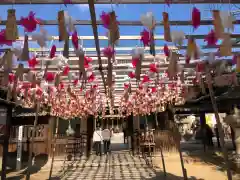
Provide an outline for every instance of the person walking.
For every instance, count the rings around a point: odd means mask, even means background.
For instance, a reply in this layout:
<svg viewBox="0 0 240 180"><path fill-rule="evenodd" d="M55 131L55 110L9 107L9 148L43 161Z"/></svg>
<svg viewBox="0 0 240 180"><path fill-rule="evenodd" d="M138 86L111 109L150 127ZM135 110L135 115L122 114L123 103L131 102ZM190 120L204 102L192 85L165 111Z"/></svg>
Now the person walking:
<svg viewBox="0 0 240 180"><path fill-rule="evenodd" d="M109 149L110 149L110 145L111 141L110 142L111 136L111 131L107 128L105 128L102 133L104 148L104 153L106 154L110 152Z"/></svg>
<svg viewBox="0 0 240 180"><path fill-rule="evenodd" d="M96 150L96 155L97 155L101 156L102 152L101 147L102 140L103 140L101 128L98 127L94 132L93 134L93 138L94 146Z"/></svg>

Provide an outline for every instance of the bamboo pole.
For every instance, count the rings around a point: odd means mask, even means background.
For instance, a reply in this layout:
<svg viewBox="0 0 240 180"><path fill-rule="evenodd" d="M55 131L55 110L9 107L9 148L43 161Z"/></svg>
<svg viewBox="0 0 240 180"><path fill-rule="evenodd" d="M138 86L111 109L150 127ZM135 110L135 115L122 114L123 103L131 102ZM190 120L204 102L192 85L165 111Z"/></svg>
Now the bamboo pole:
<svg viewBox="0 0 240 180"><path fill-rule="evenodd" d="M36 132L36 128L38 123L38 116L40 105L38 101L36 102L35 103L36 109L35 116L34 125L32 131L30 143L31 143L31 146L29 150L28 165L26 177L26 180L30 180L32 165L33 154L32 156L34 145L34 141Z"/></svg>
<svg viewBox="0 0 240 180"><path fill-rule="evenodd" d="M220 120L220 117L218 113L218 110L216 102L215 97L212 86L212 80L210 72L207 72L207 82L210 96L212 105L214 112L217 124L217 125L219 132L221 147L225 163L225 166L227 173L228 180L232 180L232 176L229 164L228 156L226 146L225 148L224 135L222 127Z"/></svg>
<svg viewBox="0 0 240 180"><path fill-rule="evenodd" d="M58 132L59 126L59 117L57 117L56 120L56 125L55 129L54 142L52 149L52 156L50 169L49 176L49 180L52 178L53 163L54 163L56 148L56 144Z"/></svg>

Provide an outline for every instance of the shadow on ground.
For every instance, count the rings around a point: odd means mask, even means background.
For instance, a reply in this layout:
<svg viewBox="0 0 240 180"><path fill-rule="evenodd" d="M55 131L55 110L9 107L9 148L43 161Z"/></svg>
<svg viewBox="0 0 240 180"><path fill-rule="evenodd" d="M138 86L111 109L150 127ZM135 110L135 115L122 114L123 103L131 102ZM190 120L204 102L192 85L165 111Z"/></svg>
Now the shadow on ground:
<svg viewBox="0 0 240 180"><path fill-rule="evenodd" d="M25 159L25 161L23 162L25 162L23 167L21 168L26 170L23 171L19 174L15 176L8 177L7 179L10 180L18 180L22 178L26 175L29 170L31 174L34 174L40 171L43 166L48 162L48 155L46 154L39 154L34 157L34 163L32 167L28 168L26 168L27 166L27 159ZM15 166L16 168L16 164L15 162Z"/></svg>

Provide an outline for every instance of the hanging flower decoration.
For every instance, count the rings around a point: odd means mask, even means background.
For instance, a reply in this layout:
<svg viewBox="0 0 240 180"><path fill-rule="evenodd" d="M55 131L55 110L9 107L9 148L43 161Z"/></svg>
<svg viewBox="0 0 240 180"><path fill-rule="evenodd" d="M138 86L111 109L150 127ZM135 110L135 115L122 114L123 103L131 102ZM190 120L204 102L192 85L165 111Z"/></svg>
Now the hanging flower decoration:
<svg viewBox="0 0 240 180"><path fill-rule="evenodd" d="M109 26L111 22L111 19L110 14L103 11L101 15L100 14L100 18L103 23L104 28L109 29Z"/></svg>
<svg viewBox="0 0 240 180"><path fill-rule="evenodd" d="M0 46L7 45L8 46L12 46L12 43L15 42L11 40L7 40L6 37L6 30L4 29L3 28L0 32Z"/></svg>
<svg viewBox="0 0 240 180"><path fill-rule="evenodd" d="M214 31L215 30L211 30L206 36L204 40L205 43L206 41L208 46L212 46L216 45L216 44L218 41L218 39Z"/></svg>
<svg viewBox="0 0 240 180"><path fill-rule="evenodd" d="M37 25L41 24L40 20L39 20L35 18L35 13L31 11L30 11L28 16L26 17L21 17L20 21L20 25L24 27L25 32L32 32L36 30L37 26Z"/></svg>
<svg viewBox="0 0 240 180"><path fill-rule="evenodd" d="M165 56L168 57L170 56L170 51L167 45L165 44L163 49L164 53Z"/></svg>
<svg viewBox="0 0 240 180"><path fill-rule="evenodd" d="M150 46L151 38L150 32L145 29L141 32L141 39L140 39L142 42L145 48L145 46Z"/></svg>
<svg viewBox="0 0 240 180"><path fill-rule="evenodd" d="M55 74L51 72L47 72L45 75L45 80L48 82L53 82L55 78Z"/></svg>
<svg viewBox="0 0 240 180"><path fill-rule="evenodd" d="M195 7L194 7L192 11L192 25L194 29L196 29L200 26L201 20L201 14L200 10Z"/></svg>
<svg viewBox="0 0 240 180"><path fill-rule="evenodd" d="M35 68L35 66L39 64L39 60L38 62L37 59L35 56L33 57L32 58L28 60L28 66L33 69Z"/></svg>
<svg viewBox="0 0 240 180"><path fill-rule="evenodd" d="M113 48L110 46L105 48L104 47L103 51L102 51L104 56L110 59L114 56L115 52Z"/></svg>
<svg viewBox="0 0 240 180"><path fill-rule="evenodd" d="M57 49L55 45L54 44L51 48L50 52L50 56L49 56L52 60L55 56L56 52Z"/></svg>

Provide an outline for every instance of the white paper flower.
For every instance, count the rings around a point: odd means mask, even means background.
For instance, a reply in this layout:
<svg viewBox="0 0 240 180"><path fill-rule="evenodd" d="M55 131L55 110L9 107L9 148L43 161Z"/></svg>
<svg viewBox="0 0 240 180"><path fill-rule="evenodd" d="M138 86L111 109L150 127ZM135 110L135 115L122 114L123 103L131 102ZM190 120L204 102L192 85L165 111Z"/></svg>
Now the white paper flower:
<svg viewBox="0 0 240 180"><path fill-rule="evenodd" d="M132 56L135 57L141 57L139 56L144 55L144 48L140 47L135 47L132 51Z"/></svg>
<svg viewBox="0 0 240 180"><path fill-rule="evenodd" d="M143 25L144 26L150 30L154 28L156 24L156 21L154 17L152 12L148 12L145 14L140 16L142 17L140 18L141 22Z"/></svg>
<svg viewBox="0 0 240 180"><path fill-rule="evenodd" d="M182 31L171 31L171 38L174 43L181 46L183 43L184 38L185 40L185 33Z"/></svg>
<svg viewBox="0 0 240 180"><path fill-rule="evenodd" d="M45 29L41 29L40 33L36 33L32 35L32 40L37 42L38 45L43 48L44 47L46 47L46 42L53 39L52 38L52 37L48 35L47 31Z"/></svg>

